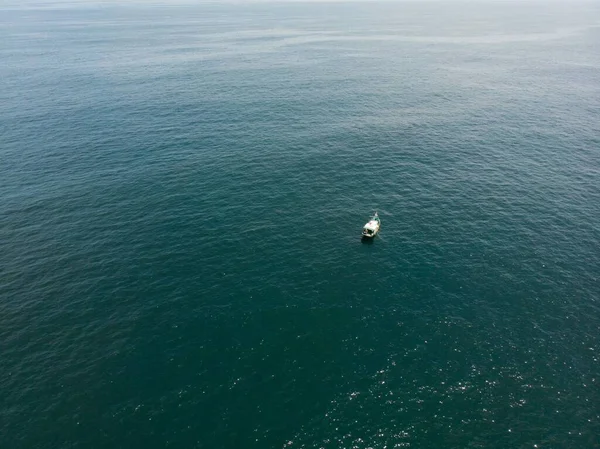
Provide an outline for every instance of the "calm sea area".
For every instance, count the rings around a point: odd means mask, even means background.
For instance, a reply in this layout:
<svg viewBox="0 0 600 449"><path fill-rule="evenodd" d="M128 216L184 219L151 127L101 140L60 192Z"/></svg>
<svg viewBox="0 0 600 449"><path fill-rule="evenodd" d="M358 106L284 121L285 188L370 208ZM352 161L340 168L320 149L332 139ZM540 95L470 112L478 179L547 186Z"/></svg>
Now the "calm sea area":
<svg viewBox="0 0 600 449"><path fill-rule="evenodd" d="M0 449L109 449L122 448L291 449L600 448L600 2L433 1L429 2L105 2L0 0ZM382 220L381 234L370 243L360 241L361 228L376 209Z"/></svg>

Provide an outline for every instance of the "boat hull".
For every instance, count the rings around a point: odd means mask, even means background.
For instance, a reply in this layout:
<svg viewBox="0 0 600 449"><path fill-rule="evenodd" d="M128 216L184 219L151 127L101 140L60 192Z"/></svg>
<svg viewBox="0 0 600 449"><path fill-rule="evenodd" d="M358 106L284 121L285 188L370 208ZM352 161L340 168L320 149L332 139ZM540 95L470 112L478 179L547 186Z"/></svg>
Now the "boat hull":
<svg viewBox="0 0 600 449"><path fill-rule="evenodd" d="M369 222L367 222L363 228L362 236L366 238L374 238L378 233L380 229L381 222L377 213L376 212Z"/></svg>
<svg viewBox="0 0 600 449"><path fill-rule="evenodd" d="M370 238L372 238L374 237L378 234L379 230L378 228L371 233L367 233L366 231L363 231L362 236Z"/></svg>

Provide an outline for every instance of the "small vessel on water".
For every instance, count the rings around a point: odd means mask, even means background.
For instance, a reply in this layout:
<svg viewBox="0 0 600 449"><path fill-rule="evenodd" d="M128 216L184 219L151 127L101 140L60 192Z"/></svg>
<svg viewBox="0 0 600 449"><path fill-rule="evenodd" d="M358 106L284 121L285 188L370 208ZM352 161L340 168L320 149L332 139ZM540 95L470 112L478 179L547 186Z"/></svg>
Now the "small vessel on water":
<svg viewBox="0 0 600 449"><path fill-rule="evenodd" d="M379 231L381 225L381 221L376 211L372 218L364 225L362 235L365 238L372 238L376 236Z"/></svg>

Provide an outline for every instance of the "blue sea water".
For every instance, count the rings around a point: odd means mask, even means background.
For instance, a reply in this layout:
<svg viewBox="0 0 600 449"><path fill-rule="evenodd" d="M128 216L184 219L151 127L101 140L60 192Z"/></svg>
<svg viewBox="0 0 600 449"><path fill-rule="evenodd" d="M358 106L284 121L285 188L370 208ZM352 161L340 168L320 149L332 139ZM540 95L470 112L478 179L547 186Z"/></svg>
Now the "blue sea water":
<svg viewBox="0 0 600 449"><path fill-rule="evenodd" d="M600 440L600 4L592 2L405 2L325 3L17 2L0 2L0 448L596 448ZM382 234L370 244L359 240L361 227L375 209L382 218Z"/></svg>

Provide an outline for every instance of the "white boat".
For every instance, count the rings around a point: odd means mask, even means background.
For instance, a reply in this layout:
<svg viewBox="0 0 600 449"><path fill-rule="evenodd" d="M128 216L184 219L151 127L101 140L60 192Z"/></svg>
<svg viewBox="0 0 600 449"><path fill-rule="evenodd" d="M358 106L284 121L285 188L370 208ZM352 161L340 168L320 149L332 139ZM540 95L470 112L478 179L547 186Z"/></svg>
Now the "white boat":
<svg viewBox="0 0 600 449"><path fill-rule="evenodd" d="M363 229L362 236L367 238L371 238L375 237L378 233L381 225L381 221L376 211L374 215L369 221L369 222L364 225Z"/></svg>

